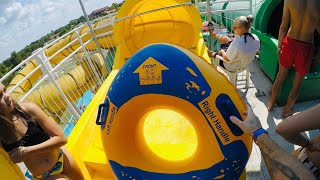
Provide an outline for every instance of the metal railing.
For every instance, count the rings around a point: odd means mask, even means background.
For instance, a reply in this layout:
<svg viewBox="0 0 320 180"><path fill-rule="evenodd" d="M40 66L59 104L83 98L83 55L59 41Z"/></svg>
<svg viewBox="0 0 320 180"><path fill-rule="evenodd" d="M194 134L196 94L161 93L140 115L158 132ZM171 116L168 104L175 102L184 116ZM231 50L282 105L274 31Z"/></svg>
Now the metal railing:
<svg viewBox="0 0 320 180"><path fill-rule="evenodd" d="M217 33L222 34L230 34L232 25L234 20L240 15L251 15L255 16L258 10L262 4L266 0L209 0L202 2L195 0L195 4L201 15L203 20L206 21L215 22L218 29L215 28ZM207 40L210 50L214 48L213 44L217 42L212 42L210 36Z"/></svg>
<svg viewBox="0 0 320 180"><path fill-rule="evenodd" d="M46 113L57 121L63 128L71 123L73 124L79 119L85 108L83 104L81 104L80 100L86 92L91 92L93 95L105 79L112 68L115 51L113 40L113 31L107 31L95 36L95 32L114 24L111 19L109 23L101 24L96 26L97 21L107 20L111 15L89 22L93 29L87 30L88 24L83 24L34 52L31 56L24 60L1 78L0 81L1 82L15 75L14 83L13 81L9 84L8 91L16 102L22 102L31 101L39 105ZM97 50L101 47L101 51ZM100 46L101 43L105 46Z"/></svg>
<svg viewBox="0 0 320 180"><path fill-rule="evenodd" d="M231 22L236 18L238 13L236 12L247 12L247 15L256 15L257 11L265 0L208 0L204 2L200 2L196 1L196 6L198 9L201 15L204 16L207 21L211 21L213 19L210 17L218 17L220 18L215 18L220 20L221 21L216 23L223 25L223 21L227 22ZM245 7L237 7L232 5L235 3L240 3L239 2L245 3L247 4L243 6ZM231 14L227 17L222 15L225 13ZM214 8L218 6L222 8L220 9ZM225 20L230 20L228 21Z"/></svg>

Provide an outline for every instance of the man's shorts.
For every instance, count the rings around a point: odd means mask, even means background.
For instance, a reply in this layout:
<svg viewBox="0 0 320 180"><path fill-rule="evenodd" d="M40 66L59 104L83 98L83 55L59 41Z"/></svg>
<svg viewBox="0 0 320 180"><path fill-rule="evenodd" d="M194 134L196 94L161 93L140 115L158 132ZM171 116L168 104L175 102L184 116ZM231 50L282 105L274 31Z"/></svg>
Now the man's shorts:
<svg viewBox="0 0 320 180"><path fill-rule="evenodd" d="M301 75L304 76L309 72L311 61L313 57L314 49L314 48L313 44L300 41L286 37L283 41L282 53L280 57L280 64L286 68L289 68L293 66L295 67L295 71Z"/></svg>

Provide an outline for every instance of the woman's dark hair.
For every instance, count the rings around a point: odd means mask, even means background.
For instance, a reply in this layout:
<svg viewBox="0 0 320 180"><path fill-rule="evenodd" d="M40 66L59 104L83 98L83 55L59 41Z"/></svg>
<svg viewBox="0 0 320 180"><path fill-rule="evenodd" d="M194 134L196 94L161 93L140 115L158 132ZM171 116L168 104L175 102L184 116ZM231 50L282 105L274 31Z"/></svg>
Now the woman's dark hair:
<svg viewBox="0 0 320 180"><path fill-rule="evenodd" d="M0 112L0 142L9 143L11 143L18 140L17 130L15 126L14 122L6 117ZM16 118L21 118L23 123L27 126L28 126L28 122L34 122L33 119L33 117L23 110L19 104L16 101L12 100L14 108L12 115L18 117Z"/></svg>
<svg viewBox="0 0 320 180"><path fill-rule="evenodd" d="M250 16L245 17L247 16L241 16L235 19L235 21L239 21L239 25L243 27L244 28L248 31L251 27L253 23L254 19L252 15L248 15Z"/></svg>

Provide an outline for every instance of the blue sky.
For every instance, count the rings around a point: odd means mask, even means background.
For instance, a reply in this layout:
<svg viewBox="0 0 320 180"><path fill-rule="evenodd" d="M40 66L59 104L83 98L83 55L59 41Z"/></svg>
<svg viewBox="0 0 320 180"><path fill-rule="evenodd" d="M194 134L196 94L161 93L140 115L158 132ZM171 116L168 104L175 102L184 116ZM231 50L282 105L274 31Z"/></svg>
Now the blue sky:
<svg viewBox="0 0 320 180"><path fill-rule="evenodd" d="M9 57L12 51L18 52L27 45L54 30L55 30L62 26L66 25L69 21L80 17L82 13L78 0L0 0L0 63ZM83 0L87 13L89 14L94 10L102 7L109 6L114 2L122 2L122 0Z"/></svg>

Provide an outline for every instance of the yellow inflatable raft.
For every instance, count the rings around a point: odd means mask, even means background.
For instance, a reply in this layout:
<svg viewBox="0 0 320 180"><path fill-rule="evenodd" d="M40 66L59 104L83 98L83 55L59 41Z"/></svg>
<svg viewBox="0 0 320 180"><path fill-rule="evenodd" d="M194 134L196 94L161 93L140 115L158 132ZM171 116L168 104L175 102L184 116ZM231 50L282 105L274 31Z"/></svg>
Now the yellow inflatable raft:
<svg viewBox="0 0 320 180"><path fill-rule="evenodd" d="M246 107L236 90L222 74L204 60L185 49L169 44L153 44L144 48L131 57L118 73L111 85L104 103L100 105L96 124L101 125L102 133L102 142L111 167L118 179L229 179L239 179L245 167L251 152L252 139L243 133L239 128L228 119L232 114L244 120L242 113ZM167 148L150 146L144 132L147 121L156 116L151 114L161 114L161 111L170 111L174 113L173 117L165 118L181 118L190 122L192 126L189 135L194 132L196 140L187 155L173 158L169 155L160 155L157 149L163 151ZM183 147L177 152L172 154L184 154ZM159 138L165 134L158 134ZM170 143L164 146L170 147Z"/></svg>

